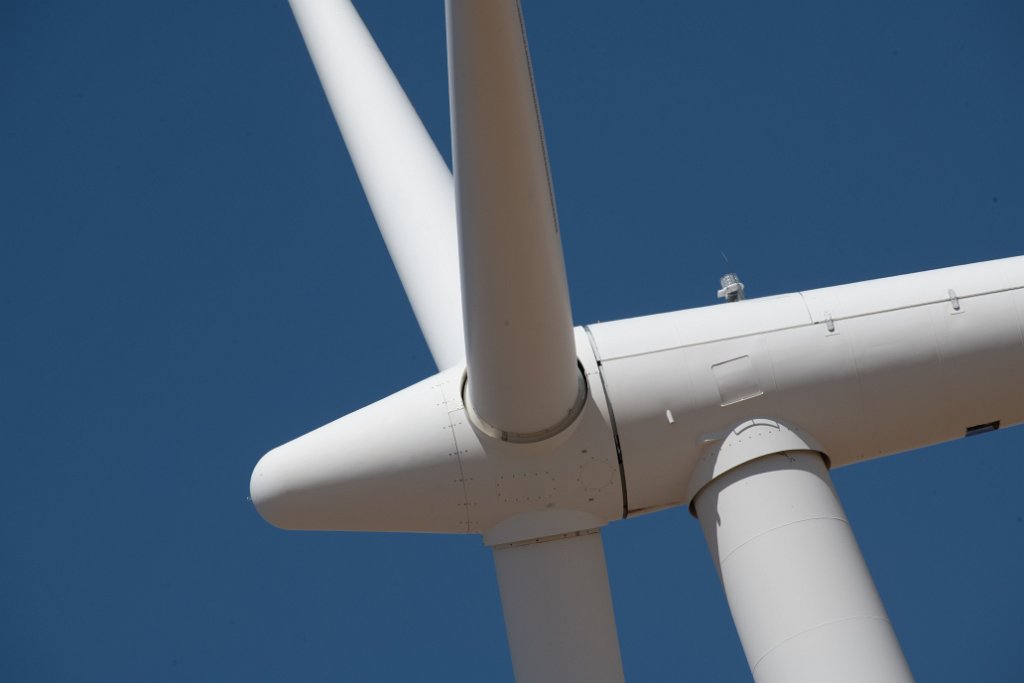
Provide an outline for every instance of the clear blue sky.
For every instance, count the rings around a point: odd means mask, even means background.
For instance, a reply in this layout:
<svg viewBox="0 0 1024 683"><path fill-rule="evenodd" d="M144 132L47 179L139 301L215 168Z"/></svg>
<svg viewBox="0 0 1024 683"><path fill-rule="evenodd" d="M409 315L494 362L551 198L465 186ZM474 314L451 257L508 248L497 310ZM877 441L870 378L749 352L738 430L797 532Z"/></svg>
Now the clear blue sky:
<svg viewBox="0 0 1024 683"><path fill-rule="evenodd" d="M432 373L431 362L375 228L286 2L15 2L0 6L0 426L4 475L0 505L0 679L7 681L350 680L512 681L491 557L479 538L282 532L264 524L246 500L250 469L266 450ZM530 1L524 6L550 153L576 322L586 323L713 303L724 251L755 297L1024 253L1024 5L1018 2L563 2ZM835 471L834 478L914 672L920 681L1024 681L1024 427ZM630 681L749 681L749 674L698 526L682 509L612 524L605 536L625 667ZM446 156L449 142L441 2L360 2L367 20Z"/></svg>

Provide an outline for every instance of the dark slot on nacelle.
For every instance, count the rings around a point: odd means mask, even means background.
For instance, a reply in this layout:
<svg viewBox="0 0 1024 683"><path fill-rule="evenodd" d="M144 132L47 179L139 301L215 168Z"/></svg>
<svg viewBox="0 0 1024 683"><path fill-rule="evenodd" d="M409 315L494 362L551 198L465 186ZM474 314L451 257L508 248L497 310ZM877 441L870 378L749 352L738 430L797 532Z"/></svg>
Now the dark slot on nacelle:
<svg viewBox="0 0 1024 683"><path fill-rule="evenodd" d="M967 427L965 435L967 437L990 432L998 430L1000 426L1000 421L998 420L993 422Z"/></svg>

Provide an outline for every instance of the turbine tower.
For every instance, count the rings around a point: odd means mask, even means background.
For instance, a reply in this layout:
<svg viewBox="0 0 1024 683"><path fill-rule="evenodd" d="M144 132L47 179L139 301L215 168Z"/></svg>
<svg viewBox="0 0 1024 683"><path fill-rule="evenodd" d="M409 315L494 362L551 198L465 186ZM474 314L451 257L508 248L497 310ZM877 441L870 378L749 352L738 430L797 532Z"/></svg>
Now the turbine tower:
<svg viewBox="0 0 1024 683"><path fill-rule="evenodd" d="M761 299L729 298L726 304L574 328L541 120L519 0L447 0L446 13L454 170L450 172L349 0L291 0L292 8L393 261L439 371L431 377L269 452L257 465L251 478L251 498L264 519L284 529L478 533L492 550L517 681L622 681L623 675L601 536L602 526L636 512L687 505L702 527L756 682L911 681L910 671L829 477L830 469L1024 421L1024 257L1012 258Z"/></svg>

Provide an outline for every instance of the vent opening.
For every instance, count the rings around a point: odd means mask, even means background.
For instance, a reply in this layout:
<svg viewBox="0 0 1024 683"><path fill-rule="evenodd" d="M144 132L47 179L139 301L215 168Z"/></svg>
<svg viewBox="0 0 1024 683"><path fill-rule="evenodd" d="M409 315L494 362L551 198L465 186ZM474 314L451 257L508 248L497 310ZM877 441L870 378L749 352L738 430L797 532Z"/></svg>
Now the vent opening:
<svg viewBox="0 0 1024 683"><path fill-rule="evenodd" d="M967 437L995 431L999 429L1001 421L997 420L993 422L967 427L965 435Z"/></svg>

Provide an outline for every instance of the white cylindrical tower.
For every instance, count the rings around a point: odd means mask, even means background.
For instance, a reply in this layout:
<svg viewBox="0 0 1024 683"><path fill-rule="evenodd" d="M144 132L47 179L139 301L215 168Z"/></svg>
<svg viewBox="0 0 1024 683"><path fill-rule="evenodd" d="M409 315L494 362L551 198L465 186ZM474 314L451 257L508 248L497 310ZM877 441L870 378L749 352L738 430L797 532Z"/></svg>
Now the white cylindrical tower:
<svg viewBox="0 0 1024 683"><path fill-rule="evenodd" d="M813 451L790 451L761 457L724 472L705 486L695 498L695 507L719 573L750 668L757 683L909 683L913 680L893 629L830 480L823 458Z"/></svg>

